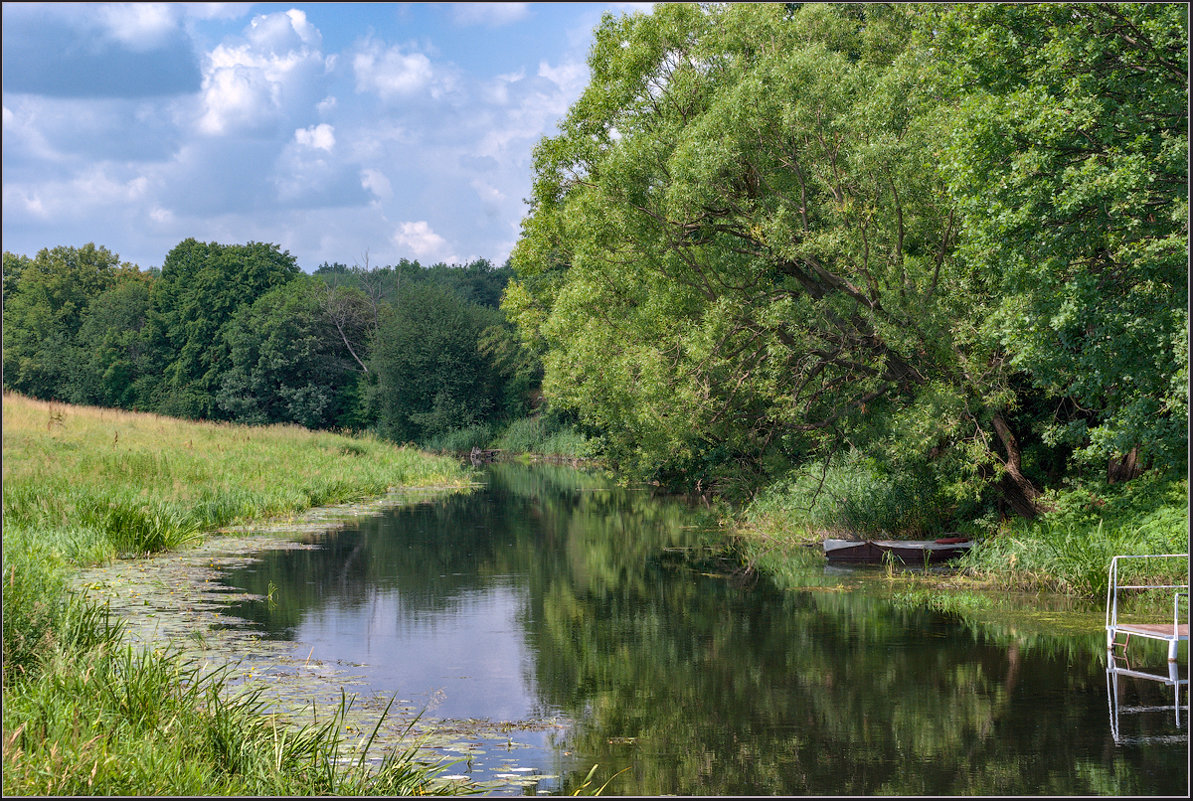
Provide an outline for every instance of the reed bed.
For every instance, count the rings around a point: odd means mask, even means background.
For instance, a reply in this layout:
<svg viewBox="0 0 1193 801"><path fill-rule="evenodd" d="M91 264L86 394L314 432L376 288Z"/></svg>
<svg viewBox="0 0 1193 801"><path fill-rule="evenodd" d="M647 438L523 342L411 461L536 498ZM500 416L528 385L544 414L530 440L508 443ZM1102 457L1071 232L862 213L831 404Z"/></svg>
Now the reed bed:
<svg viewBox="0 0 1193 801"><path fill-rule="evenodd" d="M346 758L337 716L318 727L293 731L263 712L258 696L229 696L225 673L205 671L175 654L135 651L123 644L120 624L68 589L68 572L82 566L181 547L224 526L299 512L311 507L364 499L401 487L460 487L470 479L458 463L371 438L315 432L292 426L254 427L182 421L161 416L43 402L5 392L3 399L3 790L6 795L393 795L462 791L435 780L438 768L415 761L412 751L391 754L379 767Z"/></svg>

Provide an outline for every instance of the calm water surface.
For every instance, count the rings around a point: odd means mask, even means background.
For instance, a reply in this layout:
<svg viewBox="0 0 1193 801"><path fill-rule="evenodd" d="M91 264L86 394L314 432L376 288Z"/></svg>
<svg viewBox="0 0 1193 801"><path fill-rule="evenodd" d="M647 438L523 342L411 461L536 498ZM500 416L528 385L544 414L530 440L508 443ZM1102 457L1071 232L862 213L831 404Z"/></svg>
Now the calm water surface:
<svg viewBox="0 0 1193 801"><path fill-rule="evenodd" d="M1188 788L1187 709L1177 727L1170 690L1159 683L1120 678L1117 720L1109 700L1102 633L1056 634L1004 624L978 624L897 603L879 573L834 571L812 554L801 589L780 591L765 580L726 576L725 566L705 556L718 535L697 506L614 487L600 477L561 467L498 464L485 472L486 490L392 511L320 537L317 550L277 551L227 575L226 584L273 598L230 607L270 637L297 641L316 658L358 664L370 691L422 703L432 718L508 722L512 733L500 760L483 754L451 769L484 781L509 769L511 756L538 783L507 786L494 794L555 794L575 791L596 762L598 784L615 774L605 795L1184 795ZM1163 649L1137 651L1164 670Z"/></svg>

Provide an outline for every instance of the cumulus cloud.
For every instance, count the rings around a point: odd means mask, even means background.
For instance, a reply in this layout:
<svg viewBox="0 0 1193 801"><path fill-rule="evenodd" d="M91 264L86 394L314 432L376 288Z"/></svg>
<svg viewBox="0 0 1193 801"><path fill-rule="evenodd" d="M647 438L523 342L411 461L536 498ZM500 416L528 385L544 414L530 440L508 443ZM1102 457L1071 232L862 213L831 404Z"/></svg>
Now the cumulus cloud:
<svg viewBox="0 0 1193 801"><path fill-rule="evenodd" d="M390 239L400 250L412 253L416 259L425 262L455 262L455 257L449 253L448 243L443 237L434 232L426 221L401 222Z"/></svg>
<svg viewBox="0 0 1193 801"><path fill-rule="evenodd" d="M492 26L504 25L527 17L529 12L528 3L522 2L481 2L476 3L453 3L453 19L457 24L466 25L482 24Z"/></svg>
<svg viewBox="0 0 1193 801"><path fill-rule="evenodd" d="M174 12L168 8L134 6L128 9L101 6L97 15L83 15L67 4L31 4L5 3L2 33L3 82L5 91L64 97L155 97L193 92L200 86L200 70L194 44L177 23Z"/></svg>
<svg viewBox="0 0 1193 801"><path fill-rule="evenodd" d="M352 62L358 92L374 92L386 100L412 95L429 86L433 76L433 69L428 57L419 52L405 53L397 45L386 48L379 42L369 41L354 56Z"/></svg>
<svg viewBox="0 0 1193 801"><path fill-rule="evenodd" d="M564 63L558 66L553 66L541 60L538 71L538 75L552 82L571 96L578 95L588 80L588 69L585 64L577 62Z"/></svg>
<svg viewBox="0 0 1193 801"><path fill-rule="evenodd" d="M554 127L589 79L583 59L591 34L590 10L563 21L522 4L475 4L423 14L386 8L356 40L342 40L345 30L319 29L324 9L262 11L242 5L169 3L132 6L4 6L4 184L6 248L35 250L72 240L79 229L142 265L156 263L179 240L189 236L218 241L269 240L293 251L308 270L320 260L348 261L364 247L372 248L378 264L404 257L458 263L458 256L477 253L499 262L513 245L532 178L532 146ZM519 21L497 35L484 28ZM525 42L551 42L542 52ZM24 53L28 65L9 68Z"/></svg>
<svg viewBox="0 0 1193 801"><path fill-rule="evenodd" d="M99 7L98 17L113 38L135 51L151 50L166 43L178 26L176 10L166 3L128 3L124 4L106 4Z"/></svg>
<svg viewBox="0 0 1193 801"><path fill-rule="evenodd" d="M324 59L320 51L321 37L301 11L291 10L284 13L255 16L247 29L243 42L221 43L208 56L203 82L203 110L198 122L199 128L204 134L215 135L260 130L291 114L308 109L315 98L321 95L320 80L324 72Z"/></svg>
<svg viewBox="0 0 1193 801"><path fill-rule="evenodd" d="M365 169L360 172L362 187L369 191L377 198L383 200L387 200L393 197L393 193L392 186L388 178L381 172L375 169Z"/></svg>
<svg viewBox="0 0 1193 801"><path fill-rule="evenodd" d="M307 48L317 50L321 47L321 34L307 19L305 13L295 8L282 13L267 14L254 17L246 31L246 37L256 50L276 55L287 54Z"/></svg>
<svg viewBox="0 0 1193 801"><path fill-rule="evenodd" d="M322 123L318 125L303 129L296 129L295 134L295 140L298 144L331 152L335 145L334 127L326 123Z"/></svg>

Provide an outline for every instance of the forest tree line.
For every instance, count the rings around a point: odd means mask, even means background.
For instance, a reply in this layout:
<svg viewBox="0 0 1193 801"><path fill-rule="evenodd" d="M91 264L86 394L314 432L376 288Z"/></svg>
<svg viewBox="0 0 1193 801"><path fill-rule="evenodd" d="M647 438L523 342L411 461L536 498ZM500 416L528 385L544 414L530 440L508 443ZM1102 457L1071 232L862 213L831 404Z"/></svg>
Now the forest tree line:
<svg viewBox="0 0 1193 801"><path fill-rule="evenodd" d="M317 429L372 430L400 442L427 440L456 428L525 414L535 374L518 356L517 340L498 307L510 270L482 259L463 265L424 265L408 260L379 268L324 263L311 274L302 273L292 256L275 245L255 242L228 245L188 239L169 251L160 269L141 269L98 245L48 247L33 257L4 253L4 387L42 399L152 412L178 417L255 424L291 423Z"/></svg>
<svg viewBox="0 0 1193 801"><path fill-rule="evenodd" d="M539 399L576 422L598 453L625 475L676 489L747 497L757 488L845 467L856 476L859 498L879 488L928 513L927 528L997 510L1033 518L1047 489L1079 475L1128 480L1143 471L1188 472L1188 16L1181 4L786 4L659 4L652 14L607 15L593 34L589 86L534 154L533 189L522 235L507 265L352 267L325 264L308 276L276 245L180 242L158 270L143 271L92 245L4 258L4 385L30 395L200 418L372 430L400 441L423 441L460 429L517 420Z"/></svg>

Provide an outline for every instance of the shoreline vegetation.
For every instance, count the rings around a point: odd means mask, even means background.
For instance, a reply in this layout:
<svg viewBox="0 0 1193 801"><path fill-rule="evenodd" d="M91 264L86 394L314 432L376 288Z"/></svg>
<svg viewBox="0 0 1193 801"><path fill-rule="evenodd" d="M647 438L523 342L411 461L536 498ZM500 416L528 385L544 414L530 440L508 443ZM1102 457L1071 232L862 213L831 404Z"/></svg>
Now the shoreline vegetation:
<svg viewBox="0 0 1193 801"><path fill-rule="evenodd" d="M1188 553L1188 478L1152 472L1120 485L1101 479L1076 480L1048 493L1049 511L1032 520L973 521L962 525L960 533L976 539L977 547L954 562L951 569L941 573L903 574L908 583L926 586L949 586L965 590L1052 593L1089 601L1104 600L1111 557L1118 554ZM792 564L801 561L797 553L819 545L826 536L861 537L883 535L881 505L873 504L855 519L856 527L842 531L816 515L819 507L842 499L826 490L827 498L812 498L794 489L773 487L761 493L740 514L734 535L743 560L783 586ZM1147 567L1161 572L1149 578L1165 577L1174 566L1181 572L1169 577L1187 582L1187 562L1181 565L1159 564Z"/></svg>
<svg viewBox="0 0 1193 801"><path fill-rule="evenodd" d="M344 708L320 725L286 729L267 710L259 693L230 694L227 668L206 673L179 653L134 650L119 621L69 589L68 575L85 567L180 548L233 526L295 515L311 508L374 498L399 487L466 488L471 480L460 459L423 453L370 437L351 437L283 425L261 427L187 421L155 415L40 401L4 393L4 791L16 794L389 794L461 792L461 786L435 780L440 767L419 761L415 750L398 751L380 766L351 763L339 725ZM981 544L946 574L900 573L904 601L961 613L991 590L1050 592L1083 600L1104 593L1106 566L1115 553L1186 552L1188 479L1151 473L1124 484L1086 481L1049 494L1050 512L1032 521L975 521L965 530ZM813 493L797 481L760 490L746 506L715 500L737 557L782 587L796 583L799 569L826 535L888 531L889 519L908 519L908 509L888 508L878 487L867 488L868 503L850 509L844 485L821 482Z"/></svg>
<svg viewBox="0 0 1193 801"><path fill-rule="evenodd" d="M228 526L297 514L310 508L376 497L396 488L466 488L470 473L456 460L425 454L369 437L350 437L289 426L258 427L177 420L156 415L38 401L6 392L3 399L4 504L3 583L4 793L18 795L364 795L443 794L459 792L459 785L436 780L439 767L419 761L412 750L395 752L379 765L366 765L349 752L339 724L347 709L335 710L317 725L289 729L267 712L259 692L231 693L228 669L208 670L174 652L136 649L126 641L121 622L70 589L69 574L85 567L183 547Z"/></svg>

